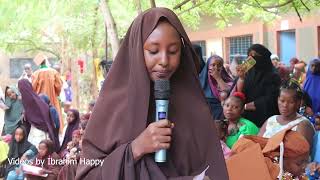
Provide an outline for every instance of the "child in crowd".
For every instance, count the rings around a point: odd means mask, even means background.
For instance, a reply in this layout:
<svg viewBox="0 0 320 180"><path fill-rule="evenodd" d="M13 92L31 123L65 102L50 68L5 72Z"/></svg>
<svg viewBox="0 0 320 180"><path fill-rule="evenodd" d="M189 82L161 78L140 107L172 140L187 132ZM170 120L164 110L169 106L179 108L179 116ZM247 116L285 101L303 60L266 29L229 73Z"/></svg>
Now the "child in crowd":
<svg viewBox="0 0 320 180"><path fill-rule="evenodd" d="M81 138L80 130L75 130L74 132L73 130L72 137L72 141L68 142L67 147L67 148L64 153L63 157L67 158L68 159L77 159L78 156L80 151L79 143Z"/></svg>
<svg viewBox="0 0 320 180"><path fill-rule="evenodd" d="M39 167L43 168L41 169L39 175L36 175L27 175L27 179L30 180L56 180L58 175L61 168L61 164L60 166L59 163L54 163L52 162L57 162L61 158L58 154L54 152L54 145L52 141L50 140L42 140L39 145L38 150L39 148L39 152L36 158L37 160L38 161L33 161L32 165ZM39 176L44 174L48 174L48 176L47 177L43 177ZM41 162L39 161L44 162L43 165L36 162Z"/></svg>
<svg viewBox="0 0 320 180"><path fill-rule="evenodd" d="M60 142L62 142L62 144L60 148L59 154L63 157L61 153L65 152L64 151L67 147L68 142L72 141L72 135L73 131L78 129L79 127L80 120L80 116L79 111L74 109L70 109L67 114L67 122L68 124L65 130L63 141L61 138Z"/></svg>
<svg viewBox="0 0 320 180"><path fill-rule="evenodd" d="M85 130L88 123L88 121L83 121L79 124L79 127L81 138L84 134Z"/></svg>
<svg viewBox="0 0 320 180"><path fill-rule="evenodd" d="M226 100L224 105L223 108L223 112L225 117L228 122L227 134L226 143L230 149L242 135L256 135L259 133L259 129L255 124L248 120L242 117L241 116L244 110L245 95L243 93L239 92L235 92Z"/></svg>
<svg viewBox="0 0 320 180"><path fill-rule="evenodd" d="M24 174L21 168L21 164L19 163L15 163L14 159L15 160L20 160L20 162L25 162L25 160L30 160L35 157L38 152L36 147L29 142L28 143L26 135L26 131L23 127L18 127L15 131L14 133L14 137L9 146L8 160L9 162L7 169L7 180L23 180L24 178Z"/></svg>
<svg viewBox="0 0 320 180"><path fill-rule="evenodd" d="M222 149L224 154L224 158L227 159L231 156L231 151L229 147L225 144L227 134L227 130L228 126L227 122L222 120L215 120L215 123L217 131L219 136Z"/></svg>

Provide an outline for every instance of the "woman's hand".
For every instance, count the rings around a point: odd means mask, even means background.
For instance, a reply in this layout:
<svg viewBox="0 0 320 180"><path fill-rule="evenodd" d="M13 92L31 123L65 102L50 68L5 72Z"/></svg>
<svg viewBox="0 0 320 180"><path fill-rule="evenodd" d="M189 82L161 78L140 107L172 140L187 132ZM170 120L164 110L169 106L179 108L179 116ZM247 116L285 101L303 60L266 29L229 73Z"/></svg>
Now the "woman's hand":
<svg viewBox="0 0 320 180"><path fill-rule="evenodd" d="M222 67L218 68L215 66L211 69L209 69L209 72L210 76L216 80L221 79L221 72L222 68L220 68Z"/></svg>
<svg viewBox="0 0 320 180"><path fill-rule="evenodd" d="M137 161L143 157L146 154L152 153L160 150L161 149L168 149L170 146L172 131L172 130L174 126L169 120L162 120L149 124L147 128L131 143L133 156L135 161Z"/></svg>
<svg viewBox="0 0 320 180"><path fill-rule="evenodd" d="M244 80L246 75L245 69L240 65L239 64L236 68L237 73L238 77L242 80Z"/></svg>

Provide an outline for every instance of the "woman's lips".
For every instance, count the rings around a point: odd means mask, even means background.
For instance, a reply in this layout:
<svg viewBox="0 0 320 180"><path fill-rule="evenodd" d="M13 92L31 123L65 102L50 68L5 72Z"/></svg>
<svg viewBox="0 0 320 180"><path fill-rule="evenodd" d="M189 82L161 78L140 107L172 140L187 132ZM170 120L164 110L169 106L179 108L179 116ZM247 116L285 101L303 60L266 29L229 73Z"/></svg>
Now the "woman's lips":
<svg viewBox="0 0 320 180"><path fill-rule="evenodd" d="M157 77L161 79L164 79L169 77L170 73L169 71L156 71L154 72Z"/></svg>

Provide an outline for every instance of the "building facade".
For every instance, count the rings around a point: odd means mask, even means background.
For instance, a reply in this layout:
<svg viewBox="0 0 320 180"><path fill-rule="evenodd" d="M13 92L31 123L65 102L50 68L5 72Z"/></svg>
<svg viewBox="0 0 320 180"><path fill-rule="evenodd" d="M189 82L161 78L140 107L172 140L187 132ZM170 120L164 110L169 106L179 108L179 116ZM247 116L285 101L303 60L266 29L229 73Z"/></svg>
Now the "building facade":
<svg viewBox="0 0 320 180"><path fill-rule="evenodd" d="M301 22L296 14L288 15L275 20L269 23L266 23L259 21L248 23L242 23L236 20L232 21L228 27L221 29L216 28L214 22L215 22L214 18L204 17L201 21L198 29L195 31L188 29L188 34L192 42L200 44L203 48L204 57L207 58L214 54L219 55L224 58L226 62L230 62L235 55L239 54L244 58L246 57L248 46L249 48L252 44L259 43L265 45L273 54L277 54L283 63L288 64L291 58L295 57L308 63L312 59L320 56L320 22L318 18L320 17L320 10L307 16L303 16L303 21Z"/></svg>

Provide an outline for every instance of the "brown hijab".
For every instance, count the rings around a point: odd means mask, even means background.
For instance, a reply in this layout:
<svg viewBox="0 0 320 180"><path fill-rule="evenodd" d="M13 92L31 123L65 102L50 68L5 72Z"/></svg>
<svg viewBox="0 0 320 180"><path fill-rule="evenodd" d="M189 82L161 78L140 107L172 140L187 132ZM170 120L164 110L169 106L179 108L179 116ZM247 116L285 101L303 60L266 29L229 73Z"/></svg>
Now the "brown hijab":
<svg viewBox="0 0 320 180"><path fill-rule="evenodd" d="M103 165L97 167L80 164L77 171L77 179L103 179L142 180L190 179L199 174L209 165L206 175L215 180L227 180L228 176L223 155L211 114L200 85L195 63L198 59L195 53L192 49L192 45L183 27L178 18L171 10L164 8L153 8L139 15L134 21L127 33L106 79L87 127L83 141L83 150L84 158L95 159L104 159ZM180 66L171 79L171 93L169 109L169 119L175 123L173 131L171 147L169 151L168 163L160 164L155 163L153 154L145 155L139 162L134 162L130 143L147 127L148 123L154 121L153 88L144 62L143 45L147 38L156 27L160 19L168 21L177 31L183 40Z"/></svg>

